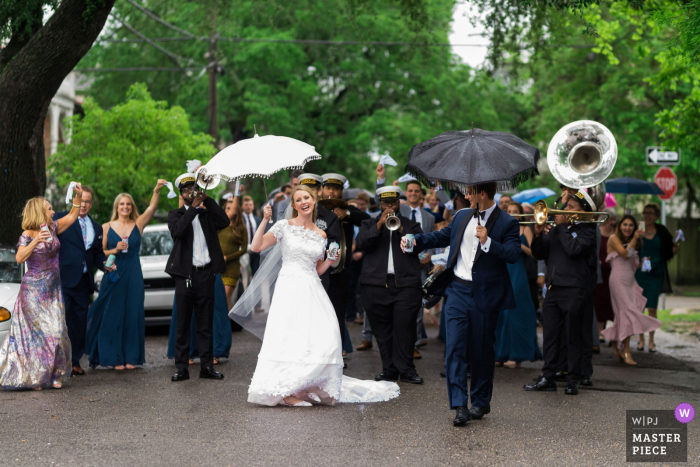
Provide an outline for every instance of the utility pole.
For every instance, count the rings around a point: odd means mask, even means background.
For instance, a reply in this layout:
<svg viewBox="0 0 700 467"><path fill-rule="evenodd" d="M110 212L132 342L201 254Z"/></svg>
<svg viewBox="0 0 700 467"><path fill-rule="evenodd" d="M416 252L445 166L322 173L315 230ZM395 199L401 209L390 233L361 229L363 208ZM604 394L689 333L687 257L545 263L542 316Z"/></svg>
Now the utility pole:
<svg viewBox="0 0 700 467"><path fill-rule="evenodd" d="M218 131L217 114L218 110L217 101L217 77L219 66L216 53L217 49L218 30L217 21L217 8L216 4L217 0L211 0L210 18L211 22L212 30L209 43L209 49L205 57L208 57L209 97L208 109L209 117L209 133L213 140L214 147L218 147Z"/></svg>

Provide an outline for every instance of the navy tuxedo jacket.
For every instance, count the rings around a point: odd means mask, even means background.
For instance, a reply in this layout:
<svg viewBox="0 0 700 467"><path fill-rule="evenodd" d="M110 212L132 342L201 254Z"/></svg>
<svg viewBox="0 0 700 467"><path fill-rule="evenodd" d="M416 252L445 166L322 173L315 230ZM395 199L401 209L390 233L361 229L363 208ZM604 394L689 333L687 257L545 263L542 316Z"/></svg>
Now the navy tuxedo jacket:
<svg viewBox="0 0 700 467"><path fill-rule="evenodd" d="M485 226L491 241L488 254L478 247L472 270L472 289L475 303L480 312L489 313L516 307L509 273L507 267L507 263L516 263L520 257L521 245L519 237L519 224L517 220L501 210L496 206ZM467 225L474 213L474 209L465 209L456 213L451 223L440 231L416 235L416 246L419 252L426 249L451 247L446 270L439 275L428 290L431 295L444 295L447 288L454 279L454 271Z"/></svg>
<svg viewBox="0 0 700 467"><path fill-rule="evenodd" d="M59 263L62 288L73 288L77 286L83 274L83 264L86 263L92 292L95 292L94 275L95 267L104 271L103 263L106 259L103 249L103 230L101 225L95 222L88 214L87 218L92 224L95 234L93 242L90 248L86 251L79 220L75 221L71 226L58 236L61 246L59 252ZM55 213L54 220L62 219L68 212Z"/></svg>

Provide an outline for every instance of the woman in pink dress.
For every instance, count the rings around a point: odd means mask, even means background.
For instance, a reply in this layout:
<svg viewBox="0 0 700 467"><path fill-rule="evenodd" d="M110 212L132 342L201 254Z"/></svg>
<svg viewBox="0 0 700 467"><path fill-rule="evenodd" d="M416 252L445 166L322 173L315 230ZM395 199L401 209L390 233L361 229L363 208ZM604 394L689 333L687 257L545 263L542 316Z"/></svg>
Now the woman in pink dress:
<svg viewBox="0 0 700 467"><path fill-rule="evenodd" d="M615 234L610 236L608 243L608 255L606 260L611 264L612 269L609 281L611 299L615 316L613 326L602 331L604 337L614 343L613 348L614 355L628 365L638 364L632 359L630 349L630 336L634 334L640 334L653 331L661 325L659 320L643 314L646 303L642 288L637 284L634 274L639 265L638 249L641 245L641 239L645 233L638 229L637 221L630 215L624 215L618 223Z"/></svg>

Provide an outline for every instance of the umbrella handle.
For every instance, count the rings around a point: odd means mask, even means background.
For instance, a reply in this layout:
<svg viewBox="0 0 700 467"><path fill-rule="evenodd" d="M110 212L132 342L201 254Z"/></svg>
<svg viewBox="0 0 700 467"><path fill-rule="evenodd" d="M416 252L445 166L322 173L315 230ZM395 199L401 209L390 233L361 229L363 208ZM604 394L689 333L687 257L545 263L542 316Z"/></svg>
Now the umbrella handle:
<svg viewBox="0 0 700 467"><path fill-rule="evenodd" d="M268 200L267 202L268 206L270 203L268 199L268 195L266 187L265 179L263 176L263 182L265 194L265 199ZM272 219L268 219L267 223L272 223Z"/></svg>

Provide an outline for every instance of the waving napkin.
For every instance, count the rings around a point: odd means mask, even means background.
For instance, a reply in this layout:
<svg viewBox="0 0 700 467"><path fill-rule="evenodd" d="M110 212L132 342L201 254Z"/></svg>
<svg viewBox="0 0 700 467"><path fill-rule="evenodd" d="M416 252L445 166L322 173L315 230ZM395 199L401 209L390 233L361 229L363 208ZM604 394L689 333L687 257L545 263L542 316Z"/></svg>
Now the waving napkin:
<svg viewBox="0 0 700 467"><path fill-rule="evenodd" d="M71 182L69 185L67 192L66 199L66 204L70 204L73 197L73 190L76 185L77 187L77 182Z"/></svg>
<svg viewBox="0 0 700 467"><path fill-rule="evenodd" d="M382 156L381 157L379 163L384 166L388 165L395 166L399 165L396 162L390 155L386 154Z"/></svg>

